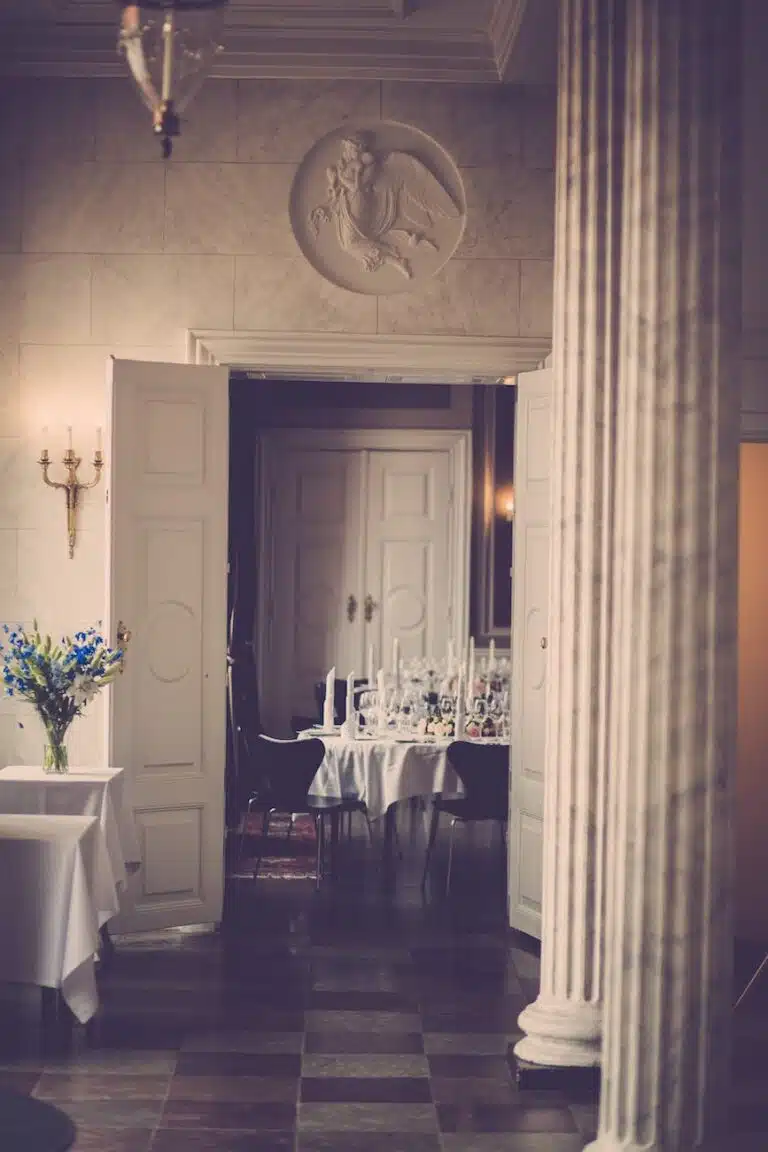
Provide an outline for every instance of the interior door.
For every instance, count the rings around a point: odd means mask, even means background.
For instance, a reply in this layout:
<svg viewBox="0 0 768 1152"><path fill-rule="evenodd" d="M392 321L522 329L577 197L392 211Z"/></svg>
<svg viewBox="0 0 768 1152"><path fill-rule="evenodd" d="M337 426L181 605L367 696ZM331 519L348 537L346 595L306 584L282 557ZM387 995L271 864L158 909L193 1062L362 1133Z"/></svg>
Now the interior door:
<svg viewBox="0 0 768 1152"><path fill-rule="evenodd" d="M452 557L450 543L452 499L450 451L367 451L367 529L365 575L365 596L370 598L365 643L374 645L379 666L391 669L393 642L397 637L403 659L444 654L449 636L453 635Z"/></svg>
<svg viewBox="0 0 768 1152"><path fill-rule="evenodd" d="M124 674L110 692L109 763L127 768L142 854L142 867L133 878L117 930L136 931L221 920L224 870L224 810L228 460L228 370L221 368L112 360L109 367L110 426L107 444L109 543L108 578L109 634L114 638L121 620L132 632Z"/></svg>
<svg viewBox="0 0 768 1152"><path fill-rule="evenodd" d="M547 632L549 569L552 373L549 365L539 371L519 375L515 435L515 507L513 557L513 574L510 769L510 808L508 849L508 898L510 926L541 939L541 926L545 719L547 668Z"/></svg>
<svg viewBox="0 0 768 1152"><path fill-rule="evenodd" d="M361 451L292 446L278 435L265 438L265 512L262 520L263 558L265 574L262 676L263 717L269 734L291 736L291 716L315 716L314 684L323 679L334 664L340 679L352 671L362 675L362 612L360 600L363 537Z"/></svg>

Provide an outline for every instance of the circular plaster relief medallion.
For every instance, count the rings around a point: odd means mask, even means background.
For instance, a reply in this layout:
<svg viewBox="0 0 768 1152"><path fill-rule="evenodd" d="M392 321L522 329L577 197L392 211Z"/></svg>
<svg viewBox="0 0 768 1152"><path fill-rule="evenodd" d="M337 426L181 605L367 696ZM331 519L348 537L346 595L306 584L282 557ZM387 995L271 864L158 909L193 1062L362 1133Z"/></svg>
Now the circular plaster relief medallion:
<svg viewBox="0 0 768 1152"><path fill-rule="evenodd" d="M466 203L460 174L448 153L422 131L390 120L365 123L348 123L320 139L305 156L297 171L291 191L290 213L293 232L305 257L316 270L333 284L358 293L383 294L405 291L434 274L445 265L459 244L466 220Z"/></svg>

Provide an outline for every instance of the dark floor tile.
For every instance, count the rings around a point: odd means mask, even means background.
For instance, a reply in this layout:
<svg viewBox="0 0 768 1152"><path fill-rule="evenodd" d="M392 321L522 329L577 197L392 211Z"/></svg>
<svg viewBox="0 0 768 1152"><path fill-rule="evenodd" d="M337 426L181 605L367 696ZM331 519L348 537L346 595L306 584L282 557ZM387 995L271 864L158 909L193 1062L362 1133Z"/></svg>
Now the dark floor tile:
<svg viewBox="0 0 768 1152"><path fill-rule="evenodd" d="M437 1104L438 1123L442 1132L528 1132L561 1133L576 1132L576 1125L569 1109L548 1106L524 1107L514 1102L508 1105L486 1104Z"/></svg>
<svg viewBox="0 0 768 1152"><path fill-rule="evenodd" d="M442 1133L442 1152L582 1152L584 1141L579 1133L523 1132L485 1133L464 1133Z"/></svg>
<svg viewBox="0 0 768 1152"><path fill-rule="evenodd" d="M166 1095L170 1081L170 1076L120 1075L77 1071L73 1072L44 1072L35 1088L35 1094L39 1099L56 1100L114 1100L137 1099L162 1101Z"/></svg>
<svg viewBox="0 0 768 1152"><path fill-rule="evenodd" d="M506 1060L509 1044L508 1034L492 1033L424 1033L425 1051L430 1055L468 1055L503 1056Z"/></svg>
<svg viewBox="0 0 768 1152"><path fill-rule="evenodd" d="M336 1032L312 1032L308 1031L305 1038L305 1053L343 1054L358 1053L383 1054L411 1054L423 1052L423 1038L420 1032L402 1033L393 1032L380 1034L348 1031Z"/></svg>
<svg viewBox="0 0 768 1152"><path fill-rule="evenodd" d="M391 1133L336 1131L328 1132L300 1131L298 1137L298 1152L440 1152L440 1138L433 1134L417 1132L401 1133Z"/></svg>
<svg viewBox="0 0 768 1152"><path fill-rule="evenodd" d="M505 1009L480 1011L474 1010L467 1011L444 1009L440 1010L422 1009L422 1027L425 1032L474 1033L506 1033L516 1028L520 1010L509 1011Z"/></svg>
<svg viewBox="0 0 768 1152"><path fill-rule="evenodd" d="M338 1032L345 1031L388 1033L413 1033L421 1030L421 1020L417 1012L347 1010L310 1010L306 1012L306 1030L315 1032L332 1031Z"/></svg>
<svg viewBox="0 0 768 1152"><path fill-rule="evenodd" d="M293 1131L280 1132L271 1130L264 1133L206 1129L193 1130L164 1128L158 1128L151 1146L151 1152L294 1152L295 1144L295 1136Z"/></svg>
<svg viewBox="0 0 768 1152"><path fill-rule="evenodd" d="M191 1033L182 1042L182 1051L208 1053L228 1052L248 1054L299 1054L303 1047L303 1032L275 1033L223 1028Z"/></svg>
<svg viewBox="0 0 768 1152"><path fill-rule="evenodd" d="M296 1116L296 1103L265 1102L259 1103L227 1102L201 1102L185 1100L171 1100L166 1105L160 1123L163 1128L182 1128L186 1129L209 1128L222 1130L231 1129L242 1131L269 1131L288 1132L294 1128Z"/></svg>
<svg viewBox="0 0 768 1152"><path fill-rule="evenodd" d="M203 1102L282 1102L295 1103L298 1096L299 1083L296 1079L265 1076L223 1075L216 1076L196 1075L176 1075L170 1083L168 1100L185 1100Z"/></svg>
<svg viewBox="0 0 768 1152"><path fill-rule="evenodd" d="M97 1017L92 1024L90 1033L93 1045L100 1048L143 1050L164 1050L175 1049L179 1047L187 1031L194 1026L192 1022L182 1024L179 1017L174 1016L167 1018L156 1013L146 1019L138 1019L132 1016L119 1016Z"/></svg>
<svg viewBox="0 0 768 1152"><path fill-rule="evenodd" d="M326 991L315 989L307 993L305 1004L306 1010L332 1011L418 1013L418 1005L416 998L397 991L353 989L348 987L333 991Z"/></svg>
<svg viewBox="0 0 768 1152"><path fill-rule="evenodd" d="M301 1069L301 1058L299 1054L277 1053L203 1052L180 1052L175 1069L178 1076L259 1076L298 1079Z"/></svg>
<svg viewBox="0 0 768 1152"><path fill-rule="evenodd" d="M493 1078L475 1078L462 1076L458 1078L445 1078L433 1077L430 1082L432 1095L435 1102L441 1104L496 1104L507 1105L516 1090L509 1079ZM566 1106L565 1099L552 1102Z"/></svg>
<svg viewBox="0 0 768 1152"><path fill-rule="evenodd" d="M389 1103L431 1103L430 1081L426 1078L406 1077L328 1077L304 1078L301 1082L301 1102Z"/></svg>
<svg viewBox="0 0 768 1152"><path fill-rule="evenodd" d="M148 1128L98 1128L78 1126L76 1140L70 1152L149 1152L152 1138L152 1130Z"/></svg>
<svg viewBox="0 0 768 1152"><path fill-rule="evenodd" d="M452 1078L466 1077L499 1079L511 1085L512 1081L508 1065L505 1056L453 1054L428 1054L428 1060L431 1077Z"/></svg>

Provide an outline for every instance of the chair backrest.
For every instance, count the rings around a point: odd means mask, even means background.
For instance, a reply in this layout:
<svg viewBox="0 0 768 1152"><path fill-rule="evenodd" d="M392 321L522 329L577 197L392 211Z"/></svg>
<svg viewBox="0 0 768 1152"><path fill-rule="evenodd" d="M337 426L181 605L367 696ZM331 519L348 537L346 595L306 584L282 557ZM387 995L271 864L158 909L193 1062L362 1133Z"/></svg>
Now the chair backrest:
<svg viewBox="0 0 768 1152"><path fill-rule="evenodd" d="M468 811L476 818L507 820L509 797L509 747L505 745L474 743L470 741L455 741L447 749L447 758L459 777L464 787L464 798Z"/></svg>
<svg viewBox="0 0 768 1152"><path fill-rule="evenodd" d="M345 679L336 678L334 682L334 715L335 723L340 723L345 719L346 703L346 693L347 687ZM318 720L322 722L325 699L325 681L317 681L314 686L314 695ZM356 707L359 700L359 696L367 684L367 679L354 679L355 693L355 701Z"/></svg>
<svg viewBox="0 0 768 1152"><path fill-rule="evenodd" d="M322 740L315 738L303 740L279 740L260 734L249 746L249 756L257 781L257 788L262 794L264 801L281 812L298 812L305 809L308 791L325 755L325 748Z"/></svg>

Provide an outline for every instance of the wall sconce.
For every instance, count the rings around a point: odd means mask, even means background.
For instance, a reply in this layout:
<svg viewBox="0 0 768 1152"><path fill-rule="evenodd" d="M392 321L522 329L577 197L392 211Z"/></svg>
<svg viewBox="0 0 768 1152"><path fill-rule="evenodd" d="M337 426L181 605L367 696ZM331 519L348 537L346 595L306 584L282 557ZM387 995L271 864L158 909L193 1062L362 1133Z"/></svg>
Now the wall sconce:
<svg viewBox="0 0 768 1152"><path fill-rule="evenodd" d="M496 498L497 514L509 523L513 522L515 514L515 496L514 485L498 490Z"/></svg>
<svg viewBox="0 0 768 1152"><path fill-rule="evenodd" d="M43 480L46 485L55 489L64 490L66 498L68 541L68 557L73 559L76 536L76 514L80 492L95 487L99 481L104 462L101 444L101 427L97 431L97 444L93 460L94 478L88 483L78 481L77 473L82 461L73 451L72 438L72 428L68 426L68 448L61 460L66 472L66 480L62 482L52 481L49 477L50 458L47 447L43 447L38 463L42 469Z"/></svg>

